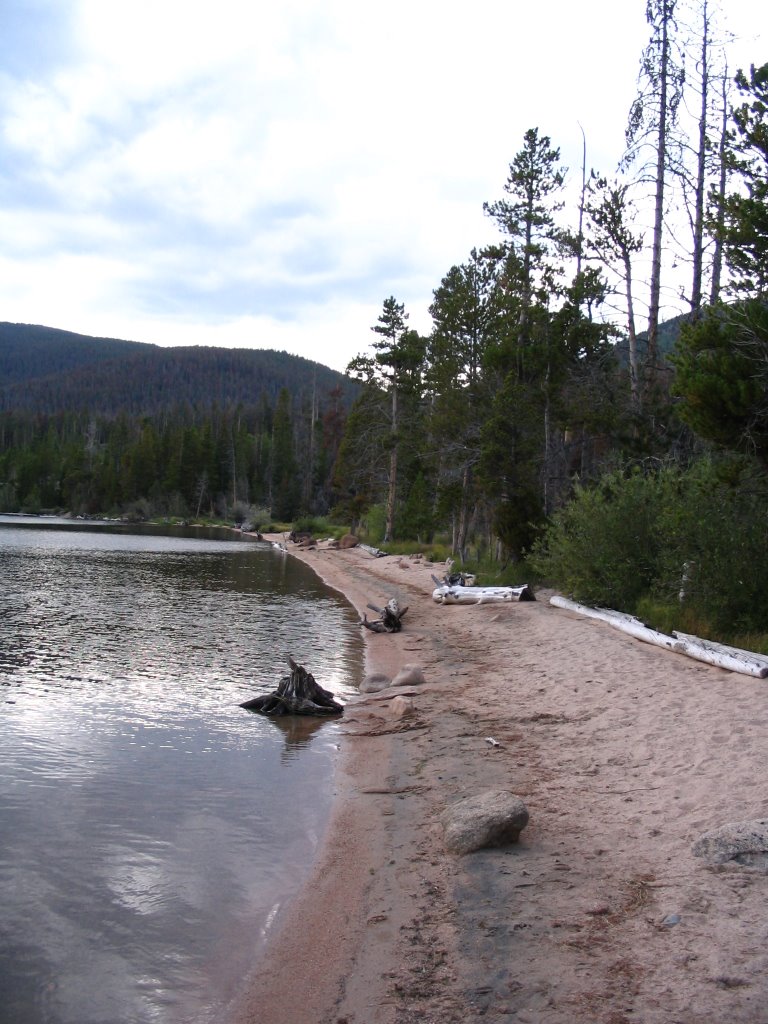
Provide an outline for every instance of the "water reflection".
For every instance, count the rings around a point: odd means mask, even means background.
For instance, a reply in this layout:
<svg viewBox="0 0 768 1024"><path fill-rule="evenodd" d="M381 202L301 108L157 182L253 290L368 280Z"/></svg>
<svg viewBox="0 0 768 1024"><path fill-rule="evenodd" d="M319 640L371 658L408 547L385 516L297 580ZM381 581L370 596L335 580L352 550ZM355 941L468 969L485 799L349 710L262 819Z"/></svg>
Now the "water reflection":
<svg viewBox="0 0 768 1024"><path fill-rule="evenodd" d="M303 748L307 747L315 734L324 729L328 719L297 716L281 716L268 719L271 723L283 736L285 744L282 753L283 760L290 760Z"/></svg>
<svg viewBox="0 0 768 1024"><path fill-rule="evenodd" d="M333 721L263 719L238 707L245 698L273 689L290 652L343 699L361 673L361 644L356 616L300 564L258 544L223 540L20 529L0 528L0 701L0 886L4 908L0 924L0 1022L12 1024L86 1024L212 1021L254 958L254 938L292 891L296 866L308 864L327 815L338 726Z"/></svg>

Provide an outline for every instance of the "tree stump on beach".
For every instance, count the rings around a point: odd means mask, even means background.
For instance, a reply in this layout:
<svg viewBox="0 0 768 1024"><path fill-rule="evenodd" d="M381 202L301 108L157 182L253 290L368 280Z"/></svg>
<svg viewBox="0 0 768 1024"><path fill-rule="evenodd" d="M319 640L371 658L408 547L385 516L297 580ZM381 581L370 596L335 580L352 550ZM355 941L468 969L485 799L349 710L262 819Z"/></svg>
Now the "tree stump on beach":
<svg viewBox="0 0 768 1024"><path fill-rule="evenodd" d="M269 694L253 698L239 705L244 709L274 717L286 715L308 715L321 716L334 715L343 713L343 708L334 698L334 694L319 686L312 675L299 665L289 656L288 661L292 674L282 677L276 690Z"/></svg>
<svg viewBox="0 0 768 1024"><path fill-rule="evenodd" d="M396 633L402 629L402 619L408 610L407 606L401 609L397 600L392 598L383 609L368 603L368 607L380 615L378 620L369 621L365 614L360 622L365 628L378 633Z"/></svg>

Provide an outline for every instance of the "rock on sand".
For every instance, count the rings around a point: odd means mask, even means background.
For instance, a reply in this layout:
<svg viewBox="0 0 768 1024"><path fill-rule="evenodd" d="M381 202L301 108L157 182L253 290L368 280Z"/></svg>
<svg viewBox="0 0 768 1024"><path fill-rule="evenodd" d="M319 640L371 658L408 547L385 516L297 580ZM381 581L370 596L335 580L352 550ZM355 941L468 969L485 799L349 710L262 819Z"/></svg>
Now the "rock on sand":
<svg viewBox="0 0 768 1024"><path fill-rule="evenodd" d="M507 791L487 791L478 795L466 798L450 806L442 815L446 846L452 853L465 854L486 847L495 847L515 843L529 819L527 808L519 797Z"/></svg>

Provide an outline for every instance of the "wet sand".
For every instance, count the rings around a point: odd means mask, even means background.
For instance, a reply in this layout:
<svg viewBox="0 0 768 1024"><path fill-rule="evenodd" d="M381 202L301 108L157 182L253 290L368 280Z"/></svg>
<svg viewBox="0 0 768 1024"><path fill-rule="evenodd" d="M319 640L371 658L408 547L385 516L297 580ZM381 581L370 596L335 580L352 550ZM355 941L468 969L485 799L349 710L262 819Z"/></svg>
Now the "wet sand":
<svg viewBox="0 0 768 1024"><path fill-rule="evenodd" d="M549 1024L764 1024L768 1017L768 875L742 869L708 867L691 853L691 843L702 833L727 822L768 817L768 681L736 675L642 643L606 625L550 606L545 593L534 603L442 606L432 602L432 575L445 569L409 558L375 558L361 550L300 552L291 545L291 557L301 557L364 614L368 602L381 606L393 595L409 608L401 634L379 635L367 632L367 670L393 674L406 663L422 665L427 683L411 689L414 713L398 718L387 700L362 696L345 710L338 796L326 838L309 883L289 908L264 957L232 1006L228 1024L445 1024L472 1021L513 1021ZM446 852L439 817L447 805L460 798L493 788L506 788L524 798L531 820L517 845L460 857Z"/></svg>

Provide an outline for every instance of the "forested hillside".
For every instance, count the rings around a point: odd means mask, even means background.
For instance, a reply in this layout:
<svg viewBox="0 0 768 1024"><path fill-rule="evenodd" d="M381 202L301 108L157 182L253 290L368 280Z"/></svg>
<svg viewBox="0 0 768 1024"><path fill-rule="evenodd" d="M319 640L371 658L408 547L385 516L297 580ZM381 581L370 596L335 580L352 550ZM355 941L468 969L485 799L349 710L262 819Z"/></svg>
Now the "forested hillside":
<svg viewBox="0 0 768 1024"><path fill-rule="evenodd" d="M95 414L155 415L176 405L202 409L218 405L257 404L264 395L272 404L284 387L297 399L314 391L324 394L340 386L346 401L352 398L357 390L347 378L323 365L284 352L197 347L164 348L152 344L88 337L47 327L0 323L0 411L27 411L45 414L88 411Z"/></svg>
<svg viewBox="0 0 768 1024"><path fill-rule="evenodd" d="M206 348L166 348L137 342L91 338L51 328L0 323L0 509L5 510L67 509L77 513L128 513L143 517L155 514L234 516L250 506L261 506L289 519L301 509L326 511L331 500L332 475L347 409L359 388L348 378L318 363L277 351Z"/></svg>

